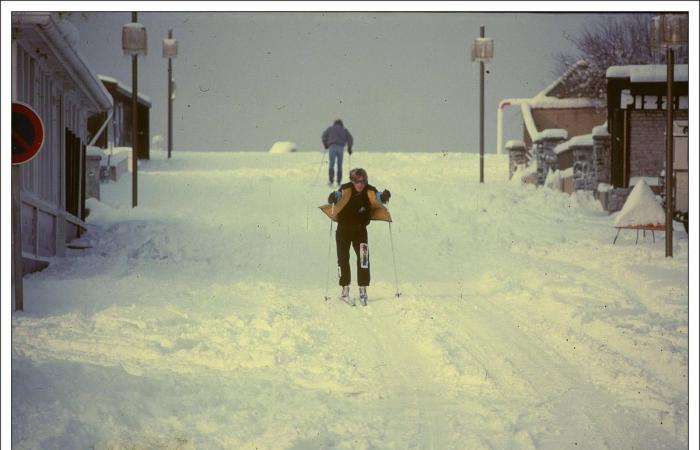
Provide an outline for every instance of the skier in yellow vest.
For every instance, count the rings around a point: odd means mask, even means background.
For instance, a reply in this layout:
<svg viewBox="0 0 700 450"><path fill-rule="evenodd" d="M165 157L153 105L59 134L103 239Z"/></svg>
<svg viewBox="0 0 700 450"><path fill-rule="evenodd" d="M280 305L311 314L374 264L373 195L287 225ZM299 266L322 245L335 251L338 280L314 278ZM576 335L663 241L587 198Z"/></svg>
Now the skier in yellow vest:
<svg viewBox="0 0 700 450"><path fill-rule="evenodd" d="M388 210L383 205L389 201L391 194L387 189L380 192L373 186L368 184L367 172L361 168L355 168L350 171L350 182L340 186L338 190L331 193L328 198L329 204L320 207L330 218L338 223L336 234L337 260L340 273L339 284L342 288L341 299L349 303L349 286L351 278L349 249L351 244L357 256L357 274L361 303L366 306L367 300L367 287L370 283L370 268L367 226L371 220L381 220L391 222L391 218Z"/></svg>

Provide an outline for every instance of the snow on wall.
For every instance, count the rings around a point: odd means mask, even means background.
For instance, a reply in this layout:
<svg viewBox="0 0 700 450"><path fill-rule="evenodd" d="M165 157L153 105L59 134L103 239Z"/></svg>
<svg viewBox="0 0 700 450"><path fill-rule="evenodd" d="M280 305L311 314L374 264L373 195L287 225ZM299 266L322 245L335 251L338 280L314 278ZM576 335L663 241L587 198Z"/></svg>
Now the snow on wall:
<svg viewBox="0 0 700 450"><path fill-rule="evenodd" d="M524 148L527 146L526 145L523 141L519 140L509 140L508 142L507 140L505 147L506 149L513 148Z"/></svg>
<svg viewBox="0 0 700 450"><path fill-rule="evenodd" d="M570 149L571 147L578 146L593 146L593 138L592 134L582 135L576 136L556 146L553 150L555 154L559 154Z"/></svg>
<svg viewBox="0 0 700 450"><path fill-rule="evenodd" d="M607 121L601 125L597 126L592 129L592 133L593 137L598 137L609 136L609 134L607 128Z"/></svg>

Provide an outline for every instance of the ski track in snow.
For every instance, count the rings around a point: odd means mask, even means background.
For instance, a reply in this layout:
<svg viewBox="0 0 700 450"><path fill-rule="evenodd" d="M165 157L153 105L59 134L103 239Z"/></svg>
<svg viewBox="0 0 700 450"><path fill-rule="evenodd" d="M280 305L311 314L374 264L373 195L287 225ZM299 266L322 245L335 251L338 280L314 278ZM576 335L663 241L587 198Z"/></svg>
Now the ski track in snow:
<svg viewBox="0 0 700 450"><path fill-rule="evenodd" d="M172 161L148 161L139 172L140 206L131 211L128 182L103 185L103 203L93 203L87 238L93 246L25 278L25 311L12 317L12 448L218 448L487 449L506 448L671 449L688 447L687 237L677 236L674 260L663 260L663 239L634 246L633 236L623 236L611 247L612 219L598 209L591 198L505 183L507 159L487 156L486 185L478 185L477 154L353 154L353 162L368 168L371 184L392 189L391 207L401 295L397 300L388 227L380 222L369 226L372 272L368 307L339 302L332 245L329 300L324 295L329 230L327 219L315 208L326 199L325 167L314 181L319 154L179 153Z"/></svg>

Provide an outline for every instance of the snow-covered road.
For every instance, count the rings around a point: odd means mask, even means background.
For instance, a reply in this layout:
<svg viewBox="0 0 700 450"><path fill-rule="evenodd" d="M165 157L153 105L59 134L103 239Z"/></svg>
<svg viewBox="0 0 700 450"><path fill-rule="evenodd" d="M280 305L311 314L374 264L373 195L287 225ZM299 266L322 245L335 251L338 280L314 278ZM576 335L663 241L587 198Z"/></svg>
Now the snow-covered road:
<svg viewBox="0 0 700 450"><path fill-rule="evenodd" d="M635 244L634 233L622 234L614 247L612 220L588 194L574 195L507 182L507 158L487 154L485 184L478 184L478 154L353 153L352 164L368 169L371 185L391 189L393 225L375 222L368 228L373 270L369 305L352 307L323 295L338 293L333 244L329 263L330 223L317 208L329 195L319 153L178 153L169 161L157 158L140 166L138 209L130 209L130 177L102 186L102 202L90 201L90 248L54 263L45 271L25 277L25 310L12 316L12 447L19 449L135 448L230 449L500 449L504 448L681 449L688 447L688 238L681 226L675 233L674 259L664 257L663 235Z"/></svg>

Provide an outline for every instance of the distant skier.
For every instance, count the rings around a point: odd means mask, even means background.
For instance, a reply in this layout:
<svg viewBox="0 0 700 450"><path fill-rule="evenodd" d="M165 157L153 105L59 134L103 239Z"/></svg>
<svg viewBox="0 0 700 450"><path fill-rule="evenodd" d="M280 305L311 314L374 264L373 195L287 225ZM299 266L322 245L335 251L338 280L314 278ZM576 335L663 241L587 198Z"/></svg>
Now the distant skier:
<svg viewBox="0 0 700 450"><path fill-rule="evenodd" d="M361 168L355 168L350 171L350 182L342 185L338 190L331 193L328 198L329 204L320 207L330 218L338 222L336 233L337 261L340 271L339 284L342 288L341 299L349 303L349 285L351 280L350 261L349 251L351 244L357 256L357 268L360 299L364 306L367 302L367 288L370 283L370 266L367 227L371 220L381 220L391 222L389 211L382 205L389 201L391 194L389 190L385 188L381 193L373 186L368 184L367 172Z"/></svg>
<svg viewBox="0 0 700 450"><path fill-rule="evenodd" d="M347 144L348 150L348 154L352 155L353 138L350 132L344 126L342 120L336 119L332 126L328 127L322 134L322 141L324 148L329 150L329 187L333 186L334 176L337 184L340 185L342 178L342 163L345 145ZM334 173L334 168L337 160L337 172Z"/></svg>

